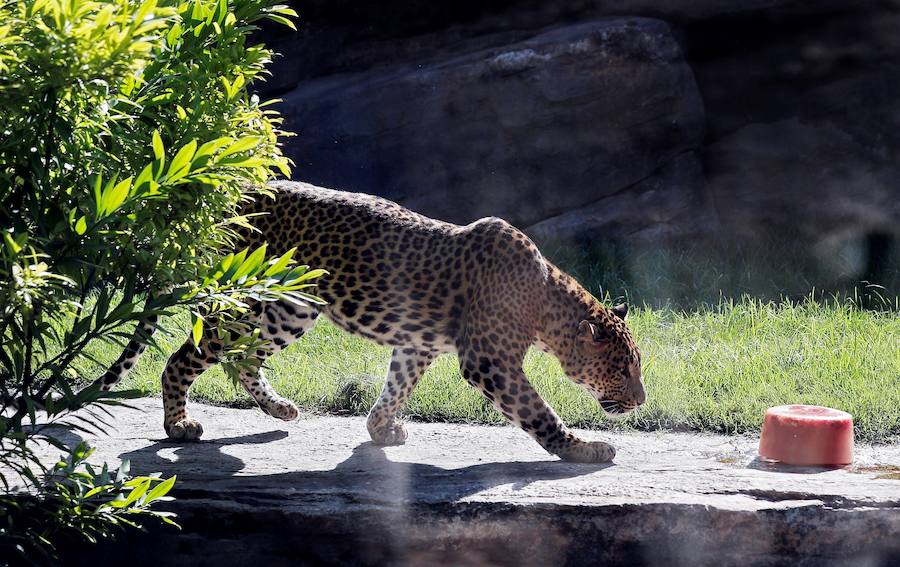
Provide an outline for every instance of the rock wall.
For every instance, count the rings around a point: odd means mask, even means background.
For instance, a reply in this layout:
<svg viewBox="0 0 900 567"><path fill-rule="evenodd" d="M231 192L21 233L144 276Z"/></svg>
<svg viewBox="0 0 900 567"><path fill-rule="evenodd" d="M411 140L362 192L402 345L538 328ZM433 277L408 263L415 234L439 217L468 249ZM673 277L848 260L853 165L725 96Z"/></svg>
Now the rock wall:
<svg viewBox="0 0 900 567"><path fill-rule="evenodd" d="M897 166L900 149L900 33L900 3L895 1L685 0L662 2L643 0L548 2L533 0L440 3L416 1L315 0L297 5L303 19L299 34L264 28L263 39L283 54L263 94L282 97L286 128L299 134L285 145L296 164L295 178L317 184L383 195L426 214L462 223L487 215L503 216L540 239L612 237L658 240L681 236L781 234L813 243L873 233L895 235L900 231L900 189Z"/></svg>

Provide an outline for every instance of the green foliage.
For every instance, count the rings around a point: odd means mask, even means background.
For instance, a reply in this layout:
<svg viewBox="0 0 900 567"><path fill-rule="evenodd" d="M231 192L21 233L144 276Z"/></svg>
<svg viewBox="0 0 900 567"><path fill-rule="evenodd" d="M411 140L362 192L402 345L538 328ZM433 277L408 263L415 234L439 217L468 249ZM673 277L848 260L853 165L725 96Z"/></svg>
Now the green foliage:
<svg viewBox="0 0 900 567"><path fill-rule="evenodd" d="M277 9L264 2L241 0L232 4L195 0L160 7L156 2L17 2L3 5L0 58L5 68L0 83L0 220L17 246L43 248L53 243L55 256L77 263L85 249L91 249L94 271L75 265L75 284L104 282L103 273L134 272L136 289L162 289L169 284L198 278L198 267L213 263L219 246L230 243L243 218L232 218L241 199L261 191L273 168L287 174L289 165L277 146L279 118L246 91L246 84L261 77L271 52L257 46L244 45L252 22Z"/></svg>
<svg viewBox="0 0 900 567"><path fill-rule="evenodd" d="M239 207L250 198L269 198L265 183L277 173L289 174L289 162L279 149L280 117L248 91L248 85L264 78L271 51L247 41L257 22L265 18L287 24L295 12L270 0L0 0L0 279L0 480L8 491L18 476L36 500L63 514L87 514L77 526L131 524L128 514L143 513L157 494L146 479L110 485L94 476L91 484L71 467L46 471L33 449L39 439L67 450L45 422L74 430L104 427L102 404L116 404L135 393L104 393L94 386L76 394L71 386L84 380L96 362L89 347L100 343L119 348L131 337L126 326L185 307L194 314L194 336L203 331L203 316L225 321L220 333L231 333L250 300L317 301L308 289L322 272L294 264L291 253L267 260L265 247L220 258L222 247L233 248L239 232L250 228ZM251 341L230 347L236 361ZM89 453L83 449L71 458L80 463ZM77 527L90 539L95 528ZM94 411L71 413L94 404ZM64 480L46 482L47 473ZM52 537L40 531L39 543Z"/></svg>
<svg viewBox="0 0 900 567"><path fill-rule="evenodd" d="M167 495L174 485L176 478L163 479L157 476L129 477L129 462L125 460L113 475L105 464L99 472L86 461L93 451L82 441L49 470L41 499L30 495L0 495L0 557L9 558L17 556L21 562L40 564L52 561L57 542L86 540L93 543L100 539L111 537L117 529L140 526L131 518L151 516L177 527L171 513L149 509L151 503L172 500Z"/></svg>

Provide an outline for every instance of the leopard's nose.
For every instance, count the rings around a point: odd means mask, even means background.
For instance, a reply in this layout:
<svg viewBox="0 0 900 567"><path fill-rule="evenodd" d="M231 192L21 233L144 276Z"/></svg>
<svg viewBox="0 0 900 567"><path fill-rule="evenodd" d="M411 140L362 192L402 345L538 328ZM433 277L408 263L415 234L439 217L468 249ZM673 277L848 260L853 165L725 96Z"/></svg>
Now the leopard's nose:
<svg viewBox="0 0 900 567"><path fill-rule="evenodd" d="M631 397L636 405L642 405L646 400L646 393L643 384L638 380L636 385L632 387L631 392Z"/></svg>

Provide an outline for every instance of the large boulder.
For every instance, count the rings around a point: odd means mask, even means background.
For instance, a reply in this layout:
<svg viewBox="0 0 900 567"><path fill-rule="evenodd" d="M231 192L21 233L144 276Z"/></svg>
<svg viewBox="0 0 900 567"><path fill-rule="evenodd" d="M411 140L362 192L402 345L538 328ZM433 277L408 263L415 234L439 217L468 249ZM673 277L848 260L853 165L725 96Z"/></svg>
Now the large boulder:
<svg viewBox="0 0 900 567"><path fill-rule="evenodd" d="M686 49L707 109L707 135L703 154L708 183L724 225L745 237L769 231L801 239L808 244L857 238L867 234L900 234L900 129L900 66L896 57L900 54L900 4L891 9L873 2L835 17L827 13L754 27L740 21L700 23L687 27Z"/></svg>
<svg viewBox="0 0 900 567"><path fill-rule="evenodd" d="M651 17L680 26L713 20L755 18L760 16L773 19L829 13L863 3L858 0L669 0L569 0L565 2L552 2L545 0L460 0L452 2L436 2L432 0L317 0L287 0L301 15L299 31L295 33L282 26L265 26L262 34L267 44L284 55L274 61L274 78L261 88L270 93L286 92L302 81L330 74L352 72L403 63L414 63L442 58L451 53L457 56L490 47L498 47L526 39L538 30L611 17Z"/></svg>
<svg viewBox="0 0 900 567"><path fill-rule="evenodd" d="M314 0L295 5L303 14L299 33L264 28L264 40L285 55L276 59L273 80L257 87L263 96L284 96L288 128L301 134L285 142L299 180L384 195L426 213L463 223L483 215L504 215L538 239L590 246L610 239L624 245L704 249L711 242L746 248L760 264L794 265L771 260L769 250L784 250L789 257L814 257L817 264L837 263L831 281L875 281L894 289L900 277L900 173L900 63L900 4L895 0L674 0L666 3L655 0L461 0L457 2L337 0ZM817 275L807 281L828 284Z"/></svg>
<svg viewBox="0 0 900 567"><path fill-rule="evenodd" d="M653 175L632 185L625 190L604 197L592 203L570 210L527 227L525 231L539 242L571 243L588 241L597 237L647 241L686 237L707 234L718 226L718 218L712 206L711 196L701 189L705 187L704 174L699 160L693 151L678 156Z"/></svg>
<svg viewBox="0 0 900 567"><path fill-rule="evenodd" d="M826 237L838 238L860 236L870 233L900 233L897 221L900 217L900 177L893 157L879 156L838 124L828 121L809 123L795 118L766 124L749 125L720 140L708 148L710 188L723 224L746 237L758 235L761 227L777 227L809 242Z"/></svg>
<svg viewBox="0 0 900 567"><path fill-rule="evenodd" d="M631 18L598 21L553 29L518 42L415 65L401 65L310 80L283 96L286 128L299 134L285 150L296 162L295 177L315 184L383 195L426 214L462 223L487 215L499 215L523 226L599 201L652 177L676 158L696 160L691 152L700 146L704 130L703 107L692 74L668 25L653 19ZM703 190L699 186L679 189L688 193Z"/></svg>

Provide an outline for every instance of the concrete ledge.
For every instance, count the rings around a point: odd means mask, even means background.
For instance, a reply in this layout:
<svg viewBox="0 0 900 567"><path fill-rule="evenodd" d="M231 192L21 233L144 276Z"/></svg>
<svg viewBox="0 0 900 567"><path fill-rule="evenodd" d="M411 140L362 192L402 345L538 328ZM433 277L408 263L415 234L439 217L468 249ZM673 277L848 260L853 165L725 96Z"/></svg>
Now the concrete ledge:
<svg viewBox="0 0 900 567"><path fill-rule="evenodd" d="M509 565L598 564L613 565L892 565L900 562L900 482L889 472L900 463L900 446L859 447L854 466L836 470L780 467L755 460L755 438L682 433L583 433L587 438L611 440L619 452L614 466L578 465L559 462L514 428L422 423L409 423L410 439L403 447L378 448L369 443L362 418L305 416L293 423L278 422L256 410L239 410L191 404L192 415L205 424L204 442L182 446L162 439L160 399L136 400L139 411L117 409L116 432L97 441L96 461L130 458L134 472L179 474L173 509L180 515L184 531L157 530L72 556L71 565L127 557L130 565L246 565L263 561L267 567L302 564Z"/></svg>

